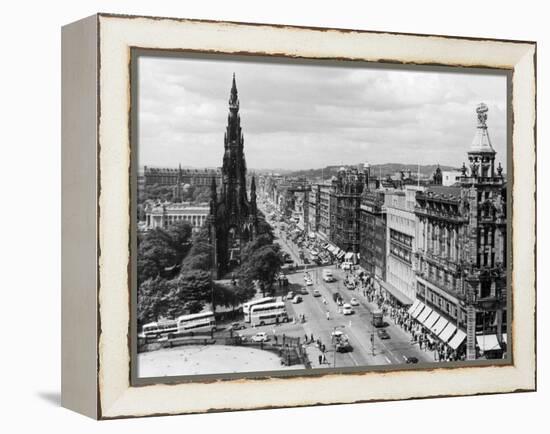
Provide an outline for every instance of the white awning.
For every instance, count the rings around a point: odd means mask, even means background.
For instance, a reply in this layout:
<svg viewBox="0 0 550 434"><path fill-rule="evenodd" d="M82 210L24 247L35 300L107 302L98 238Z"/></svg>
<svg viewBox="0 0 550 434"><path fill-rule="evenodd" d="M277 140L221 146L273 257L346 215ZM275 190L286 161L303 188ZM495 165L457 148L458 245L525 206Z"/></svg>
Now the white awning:
<svg viewBox="0 0 550 434"><path fill-rule="evenodd" d="M352 253L354 252L349 252L345 254L345 258L346 262L347 260L351 260L352 259L354 254Z"/></svg>
<svg viewBox="0 0 550 434"><path fill-rule="evenodd" d="M435 311L431 310L433 311L427 315L423 320L422 323L425 327L429 328L428 325L429 321L430 323L432 319L432 315L433 317L435 313L436 315Z"/></svg>
<svg viewBox="0 0 550 434"><path fill-rule="evenodd" d="M460 346L465 339L466 337L466 333L459 329L457 329L457 331L453 338L448 343L451 348L455 350Z"/></svg>
<svg viewBox="0 0 550 434"><path fill-rule="evenodd" d="M437 336L446 327L449 322L448 320L442 317L440 317L433 325L430 330Z"/></svg>
<svg viewBox="0 0 550 434"><path fill-rule="evenodd" d="M439 320L440 316L440 314L434 311L433 311L431 315L427 318L424 324L428 329L432 330L433 325Z"/></svg>
<svg viewBox="0 0 550 434"><path fill-rule="evenodd" d="M440 340L444 341L442 342L447 342L453 334L455 332L456 328L454 325L449 322L446 327L442 330L438 336Z"/></svg>
<svg viewBox="0 0 550 434"><path fill-rule="evenodd" d="M423 324L427 317L431 314L432 310L432 308L426 306L422 312L417 318L417 322L418 321Z"/></svg>
<svg viewBox="0 0 550 434"><path fill-rule="evenodd" d="M409 314L411 315L413 311L417 308L420 302L418 299L414 301L413 305L409 307L408 311L408 315Z"/></svg>
<svg viewBox="0 0 550 434"><path fill-rule="evenodd" d="M420 302L416 310L412 313L413 318L417 318L419 315L423 310L426 306L425 307L424 303Z"/></svg>
<svg viewBox="0 0 550 434"><path fill-rule="evenodd" d="M480 335L476 336L477 344L482 352L494 350L500 350L501 347L495 334L489 335ZM503 338L504 340L504 335Z"/></svg>

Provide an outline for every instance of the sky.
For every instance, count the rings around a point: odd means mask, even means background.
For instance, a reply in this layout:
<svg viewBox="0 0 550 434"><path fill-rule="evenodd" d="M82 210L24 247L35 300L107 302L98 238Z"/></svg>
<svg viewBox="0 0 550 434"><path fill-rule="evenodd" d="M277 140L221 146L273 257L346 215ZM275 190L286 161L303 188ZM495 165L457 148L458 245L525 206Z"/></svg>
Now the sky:
<svg viewBox="0 0 550 434"><path fill-rule="evenodd" d="M222 162L223 144L232 74L236 74L246 161L249 169L306 169L337 165L368 163L438 164L460 167L473 140L477 123L475 108L482 101L489 107L487 126L498 159L506 169L506 76L498 75L379 68L350 62L306 64L302 62L246 60L180 57L140 56L138 63L138 92L139 104L138 121L139 165L162 167L220 167Z"/></svg>

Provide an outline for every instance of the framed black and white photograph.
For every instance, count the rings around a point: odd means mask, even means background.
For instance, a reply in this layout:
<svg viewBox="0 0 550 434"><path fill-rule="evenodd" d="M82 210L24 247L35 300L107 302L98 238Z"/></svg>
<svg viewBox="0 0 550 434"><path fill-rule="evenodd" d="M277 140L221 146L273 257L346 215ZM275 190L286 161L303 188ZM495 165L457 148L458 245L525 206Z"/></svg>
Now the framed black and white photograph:
<svg viewBox="0 0 550 434"><path fill-rule="evenodd" d="M64 275L64 344L65 406L98 418L105 418L495 393L535 389L534 274L535 192L535 46L532 42L488 40L108 15L98 15L64 27L64 193L66 200Z"/></svg>

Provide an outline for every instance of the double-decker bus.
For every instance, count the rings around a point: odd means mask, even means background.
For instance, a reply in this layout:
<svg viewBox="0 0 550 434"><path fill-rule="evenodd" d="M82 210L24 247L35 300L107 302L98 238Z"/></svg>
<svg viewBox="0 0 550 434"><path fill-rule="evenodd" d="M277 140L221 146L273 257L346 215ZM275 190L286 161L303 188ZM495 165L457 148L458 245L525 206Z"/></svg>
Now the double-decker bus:
<svg viewBox="0 0 550 434"><path fill-rule="evenodd" d="M147 338L157 338L163 336L167 336L173 333L178 333L178 326L176 320L167 320L161 320L143 325L142 330L141 336Z"/></svg>
<svg viewBox="0 0 550 434"><path fill-rule="evenodd" d="M193 314L180 316L177 320L177 328L179 333L193 332L204 331L210 332L211 331L216 331L216 322L214 313L209 311L210 312L204 312Z"/></svg>
<svg viewBox="0 0 550 434"><path fill-rule="evenodd" d="M280 323L288 321L288 316L286 310L285 303L281 301L271 303L254 305L250 310L251 325L254 326Z"/></svg>
<svg viewBox="0 0 550 434"><path fill-rule="evenodd" d="M252 307L261 304L272 303L276 301L277 300L273 297L264 297L264 298L253 300L243 304L242 307L244 315L244 321L249 323L251 322L250 315L250 311Z"/></svg>

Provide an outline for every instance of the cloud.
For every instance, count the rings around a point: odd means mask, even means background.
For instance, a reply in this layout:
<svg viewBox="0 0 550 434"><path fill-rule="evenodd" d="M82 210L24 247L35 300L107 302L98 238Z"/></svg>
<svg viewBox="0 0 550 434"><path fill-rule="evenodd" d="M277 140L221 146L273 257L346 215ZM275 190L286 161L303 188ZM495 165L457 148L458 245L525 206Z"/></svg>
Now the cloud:
<svg viewBox="0 0 550 434"><path fill-rule="evenodd" d="M142 165L175 166L179 163L188 166L220 166L223 152L223 137L227 120L227 104L232 75L235 71L241 104L241 123L245 137L245 152L249 168L311 168L334 164L401 162L406 163L462 165L475 132L476 123L475 106L482 101L490 107L488 126L498 159L506 167L506 80L504 76L458 72L424 71L367 67L356 63L318 64L248 60L242 61L176 57L141 57L139 65L139 158Z"/></svg>

